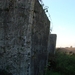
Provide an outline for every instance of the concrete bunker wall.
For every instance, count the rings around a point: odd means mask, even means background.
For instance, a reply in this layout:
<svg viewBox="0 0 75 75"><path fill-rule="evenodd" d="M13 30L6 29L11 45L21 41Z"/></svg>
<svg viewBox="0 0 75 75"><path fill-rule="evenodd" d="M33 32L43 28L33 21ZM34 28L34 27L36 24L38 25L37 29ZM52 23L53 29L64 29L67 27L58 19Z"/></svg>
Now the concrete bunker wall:
<svg viewBox="0 0 75 75"><path fill-rule="evenodd" d="M57 35L55 34L50 34L49 39L48 51L50 55L54 55L55 54L56 44Z"/></svg>
<svg viewBox="0 0 75 75"><path fill-rule="evenodd" d="M32 51L31 55L32 53L32 70L33 70L35 71L31 74L34 75L39 75L40 73L43 74L46 67L47 59L47 54L48 50L47 52L48 40L49 33L50 21L49 22L48 18L45 13L45 12L42 7L39 3L38 0L35 0L34 11L33 19L32 32L32 48L31 53Z"/></svg>
<svg viewBox="0 0 75 75"><path fill-rule="evenodd" d="M10 73L12 73L12 75L38 75L43 72L45 68L44 67L46 66L47 56L47 47L49 31L49 25L50 23L42 7L39 3L38 0L0 0L0 69L5 70Z"/></svg>
<svg viewBox="0 0 75 75"><path fill-rule="evenodd" d="M31 30L32 16L31 16L32 14L31 9L33 9L33 5L34 6L32 2L35 2L32 0L0 0L0 69L5 70L13 74L14 75L30 75L30 55L27 54L30 52L31 52Z"/></svg>

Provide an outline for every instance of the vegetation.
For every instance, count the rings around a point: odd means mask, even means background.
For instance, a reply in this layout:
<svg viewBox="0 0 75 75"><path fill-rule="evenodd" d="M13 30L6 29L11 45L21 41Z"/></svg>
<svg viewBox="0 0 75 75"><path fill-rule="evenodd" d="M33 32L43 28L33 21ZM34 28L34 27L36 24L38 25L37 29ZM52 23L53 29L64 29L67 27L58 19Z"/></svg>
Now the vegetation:
<svg viewBox="0 0 75 75"><path fill-rule="evenodd" d="M61 52L57 50L56 49L56 53L53 57L52 55L52 59L50 55L49 61L50 65L49 63L48 69L45 75L75 75L75 54L73 53L74 54L69 54Z"/></svg>

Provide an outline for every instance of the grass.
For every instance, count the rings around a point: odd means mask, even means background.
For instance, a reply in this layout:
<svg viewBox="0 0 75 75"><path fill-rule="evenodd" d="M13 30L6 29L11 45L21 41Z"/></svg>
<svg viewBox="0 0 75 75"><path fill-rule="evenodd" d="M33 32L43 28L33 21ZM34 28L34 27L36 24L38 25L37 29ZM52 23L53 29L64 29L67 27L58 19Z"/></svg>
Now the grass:
<svg viewBox="0 0 75 75"><path fill-rule="evenodd" d="M49 60L50 65L49 63L50 66L48 66L48 71L47 69L46 75L75 75L75 54L69 54L61 52L60 52L57 50L56 49L56 53L53 57L52 55L52 59L50 55Z"/></svg>

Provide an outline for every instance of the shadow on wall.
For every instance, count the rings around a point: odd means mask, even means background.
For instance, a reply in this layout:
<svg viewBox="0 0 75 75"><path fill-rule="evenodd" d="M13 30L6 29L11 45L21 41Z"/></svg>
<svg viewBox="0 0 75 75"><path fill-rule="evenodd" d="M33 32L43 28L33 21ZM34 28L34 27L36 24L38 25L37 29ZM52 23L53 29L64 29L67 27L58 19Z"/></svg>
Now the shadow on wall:
<svg viewBox="0 0 75 75"><path fill-rule="evenodd" d="M12 73L9 73L5 70L0 70L0 75L12 75Z"/></svg>

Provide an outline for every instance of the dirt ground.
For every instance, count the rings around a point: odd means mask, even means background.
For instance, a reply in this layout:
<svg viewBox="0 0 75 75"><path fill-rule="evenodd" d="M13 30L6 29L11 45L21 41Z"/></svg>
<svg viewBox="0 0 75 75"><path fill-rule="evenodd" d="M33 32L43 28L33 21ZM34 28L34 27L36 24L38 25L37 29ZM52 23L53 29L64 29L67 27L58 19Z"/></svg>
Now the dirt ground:
<svg viewBox="0 0 75 75"><path fill-rule="evenodd" d="M70 53L75 53L75 48L57 48L58 51Z"/></svg>

